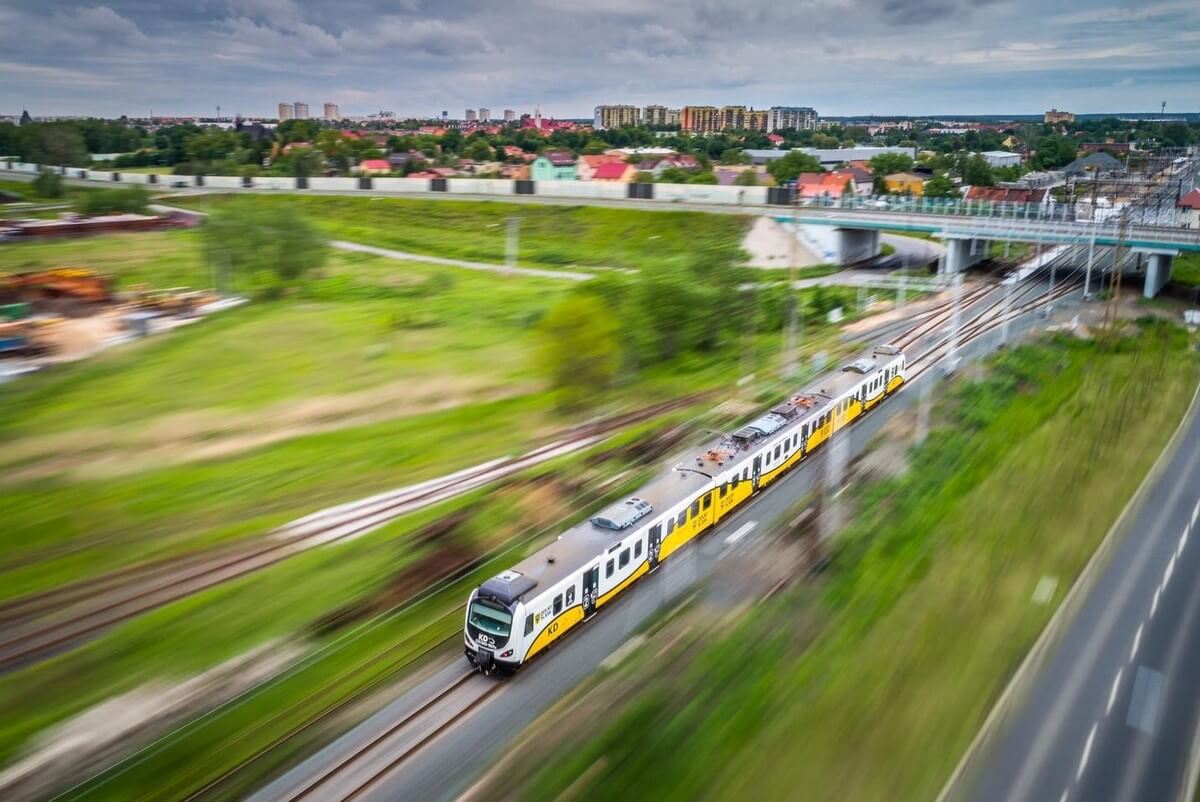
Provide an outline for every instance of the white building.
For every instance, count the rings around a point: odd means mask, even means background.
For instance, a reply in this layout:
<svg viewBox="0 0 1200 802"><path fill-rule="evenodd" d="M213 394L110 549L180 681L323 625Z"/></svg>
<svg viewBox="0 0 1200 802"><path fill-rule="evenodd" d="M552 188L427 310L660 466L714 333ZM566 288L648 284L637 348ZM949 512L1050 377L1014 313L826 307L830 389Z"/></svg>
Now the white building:
<svg viewBox="0 0 1200 802"><path fill-rule="evenodd" d="M290 103L282 102L278 104L278 119L280 122L292 119L293 115L293 105Z"/></svg>
<svg viewBox="0 0 1200 802"><path fill-rule="evenodd" d="M309 107L307 103L297 101L293 105L293 115L295 119L309 119Z"/></svg>
<svg viewBox="0 0 1200 802"><path fill-rule="evenodd" d="M485 107L481 107L478 111L478 120L481 122L489 122L491 119L491 114L490 109Z"/></svg>
<svg viewBox="0 0 1200 802"><path fill-rule="evenodd" d="M1022 162L1022 158L1021 154L1004 151L987 151L980 154L991 167L998 168L1014 166L1019 166Z"/></svg>
<svg viewBox="0 0 1200 802"><path fill-rule="evenodd" d="M324 105L323 118L328 121L340 120L341 118L340 110L338 104L326 102Z"/></svg>
<svg viewBox="0 0 1200 802"><path fill-rule="evenodd" d="M768 132L774 132L786 129L807 130L815 129L817 126L818 116L816 111L809 107L793 107L773 106L768 109L768 123L767 128Z"/></svg>

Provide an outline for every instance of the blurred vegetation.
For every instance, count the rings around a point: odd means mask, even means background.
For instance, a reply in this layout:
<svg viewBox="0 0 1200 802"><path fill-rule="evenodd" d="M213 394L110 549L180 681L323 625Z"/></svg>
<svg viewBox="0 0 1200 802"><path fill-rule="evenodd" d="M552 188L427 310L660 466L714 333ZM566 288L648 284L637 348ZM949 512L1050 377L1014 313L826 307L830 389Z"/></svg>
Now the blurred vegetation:
<svg viewBox="0 0 1200 802"><path fill-rule="evenodd" d="M62 175L43 168L38 173L31 185L34 194L43 198L59 198L65 194Z"/></svg>
<svg viewBox="0 0 1200 802"><path fill-rule="evenodd" d="M77 212L87 215L97 215L122 213L137 214L145 214L151 199L150 193L144 188L136 186L122 189L105 189L80 195L76 203Z"/></svg>
<svg viewBox="0 0 1200 802"><path fill-rule="evenodd" d="M207 257L211 263L231 277L235 275L241 278L248 294L261 298L276 298L296 288L305 277L322 266L328 257L329 246L326 236L312 223L293 208L287 207L272 210L253 206L246 208L219 208L205 218L201 230Z"/></svg>
<svg viewBox="0 0 1200 802"><path fill-rule="evenodd" d="M578 731L561 733L506 768L505 777L488 790L493 796L525 800L711 800L795 798L864 802L932 799L943 784L1004 686L1054 609L1029 602L1035 586L1046 575L1058 579L1058 603L1170 436L1197 388L1198 365L1180 329L1145 320L1139 333L1112 341L1084 342L1060 336L992 358L985 379L956 385L938 404L939 426L911 454L908 472L897 478L870 483L855 490L856 519L836 542L833 562L821 580L750 612L732 633L713 637L681 672L650 671L625 683L642 691L614 697ZM797 623L816 619L820 633L810 645L796 635Z"/></svg>
<svg viewBox="0 0 1200 802"><path fill-rule="evenodd" d="M1200 287L1200 253L1192 252L1181 252L1174 260L1170 279L1173 283L1189 287Z"/></svg>
<svg viewBox="0 0 1200 802"><path fill-rule="evenodd" d="M324 230L330 237L420 254L500 264L504 261L507 219L520 218L518 263L524 266L652 270L673 266L684 268L739 264L744 258L739 245L751 221L749 217L691 212L646 212L638 209L470 201L416 200L378 197L298 196L209 196L172 199L176 204L202 210L228 206L233 213L276 212L286 208L295 209Z"/></svg>

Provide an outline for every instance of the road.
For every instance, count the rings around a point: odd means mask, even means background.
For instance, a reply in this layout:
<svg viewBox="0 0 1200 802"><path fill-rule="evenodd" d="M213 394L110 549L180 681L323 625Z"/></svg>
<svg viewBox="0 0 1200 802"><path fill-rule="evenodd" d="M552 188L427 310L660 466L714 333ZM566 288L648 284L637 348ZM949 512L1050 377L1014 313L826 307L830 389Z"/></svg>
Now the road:
<svg viewBox="0 0 1200 802"><path fill-rule="evenodd" d="M444 731L436 735L356 799L435 801L455 800L497 758L525 726L584 679L649 620L712 573L725 555L752 548L782 520L796 500L812 489L825 461L818 459L805 464L721 524L698 543L678 553L554 649L552 653L522 670ZM357 727L260 790L252 799L264 802L295 798L295 788L307 787L398 720L419 709L432 692L453 682L466 665L456 641L452 653L430 669L432 674ZM905 390L848 430L848 455L857 456L891 416L920 400L922 387L938 373L929 369ZM322 786L324 798L344 798L356 792L358 782L378 769L381 758L374 756L363 765ZM965 344L957 354L966 364L995 349L1001 343L998 330ZM1027 315L1010 326L1013 338L1045 322L1036 315ZM940 342L946 334L937 328L911 350L918 353ZM980 310L997 301L1004 290L996 288L971 306Z"/></svg>
<svg viewBox="0 0 1200 802"><path fill-rule="evenodd" d="M1200 719L1200 570L1200 532L1195 531L1200 503L1200 418L1193 409L1181 433L1179 447L1154 485L1078 614L1065 631L1024 704L994 748L971 797L978 802L1171 802L1181 799L1194 736Z"/></svg>

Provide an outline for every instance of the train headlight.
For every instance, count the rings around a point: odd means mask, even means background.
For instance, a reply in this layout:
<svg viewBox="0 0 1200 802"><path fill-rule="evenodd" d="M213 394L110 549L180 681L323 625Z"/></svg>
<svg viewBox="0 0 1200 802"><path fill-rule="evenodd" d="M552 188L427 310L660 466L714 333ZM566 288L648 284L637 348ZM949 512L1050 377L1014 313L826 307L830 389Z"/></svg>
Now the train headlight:
<svg viewBox="0 0 1200 802"><path fill-rule="evenodd" d="M509 649L500 654L500 658L507 658L511 657L513 653L513 649Z"/></svg>

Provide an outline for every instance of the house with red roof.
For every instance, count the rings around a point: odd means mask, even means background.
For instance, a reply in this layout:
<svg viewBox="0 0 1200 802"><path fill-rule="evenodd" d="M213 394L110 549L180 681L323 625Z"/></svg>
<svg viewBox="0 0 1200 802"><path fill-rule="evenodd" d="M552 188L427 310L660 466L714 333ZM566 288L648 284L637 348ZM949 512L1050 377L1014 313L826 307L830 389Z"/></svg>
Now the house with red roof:
<svg viewBox="0 0 1200 802"><path fill-rule="evenodd" d="M1046 205L1051 197L1048 188L1028 189L978 186L971 186L964 197L965 201L1000 204L1032 205L1037 206Z"/></svg>
<svg viewBox="0 0 1200 802"><path fill-rule="evenodd" d="M366 159L355 167L354 171L363 175L382 175L392 172L393 168L391 162L387 159Z"/></svg>
<svg viewBox="0 0 1200 802"><path fill-rule="evenodd" d="M771 144L771 145L776 147L780 145L785 141L783 137L777 134L768 134L767 139Z"/></svg>
<svg viewBox="0 0 1200 802"><path fill-rule="evenodd" d="M577 174L578 180L591 180L595 171L600 167L607 164L625 164L625 156L618 154L598 154L596 155L584 155L579 157L577 165Z"/></svg>
<svg viewBox="0 0 1200 802"><path fill-rule="evenodd" d="M616 182L627 183L632 181L637 171L634 166L623 161L610 161L600 165L593 170L589 180L596 181Z"/></svg>
<svg viewBox="0 0 1200 802"><path fill-rule="evenodd" d="M1177 204L1180 211L1180 224L1186 228L1200 228L1200 188L1195 188L1181 197Z"/></svg>

